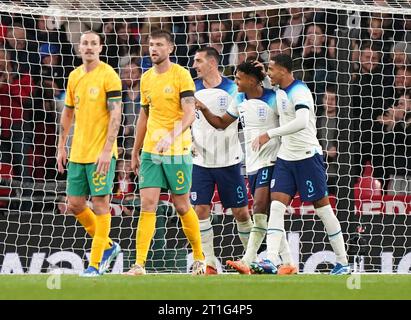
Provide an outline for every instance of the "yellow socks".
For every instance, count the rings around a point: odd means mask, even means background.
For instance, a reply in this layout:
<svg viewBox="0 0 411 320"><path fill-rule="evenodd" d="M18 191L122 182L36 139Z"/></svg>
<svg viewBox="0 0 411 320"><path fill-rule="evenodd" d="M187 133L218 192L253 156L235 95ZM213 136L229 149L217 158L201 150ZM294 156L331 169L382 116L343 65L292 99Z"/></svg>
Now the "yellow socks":
<svg viewBox="0 0 411 320"><path fill-rule="evenodd" d="M200 230L199 222L198 217L193 208L191 207L188 212L183 215L180 215L181 223L182 223L183 231L189 241L193 251L193 256L194 260L204 260L204 256L202 250Z"/></svg>
<svg viewBox="0 0 411 320"><path fill-rule="evenodd" d="M88 234L93 238L94 238L96 227L96 216L92 210L88 207L86 207L86 209L79 213L80 214L75 215L76 219L82 224ZM112 241L109 237L108 241L105 246L105 250L111 248L112 244Z"/></svg>
<svg viewBox="0 0 411 320"><path fill-rule="evenodd" d="M144 266L146 261L151 241L155 232L156 216L156 212L147 212L141 211L138 223L136 235L136 264L141 265L139 266Z"/></svg>
<svg viewBox="0 0 411 320"><path fill-rule="evenodd" d="M109 236L111 223L111 213L100 215L95 215L96 220L95 227L95 232L92 243L90 262L89 266L95 267L97 269L99 268L99 264L101 261L105 247L107 243L107 240Z"/></svg>

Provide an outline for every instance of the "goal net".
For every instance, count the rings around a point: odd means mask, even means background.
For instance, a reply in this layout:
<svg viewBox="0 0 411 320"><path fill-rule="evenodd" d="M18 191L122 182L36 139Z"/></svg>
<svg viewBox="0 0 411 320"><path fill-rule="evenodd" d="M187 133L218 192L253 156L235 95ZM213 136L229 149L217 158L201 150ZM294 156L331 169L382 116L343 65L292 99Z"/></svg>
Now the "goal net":
<svg viewBox="0 0 411 320"><path fill-rule="evenodd" d="M135 233L140 207L138 181L130 172L130 158L136 121L139 115L139 81L141 74L151 67L147 43L148 33L158 28L168 29L175 37L176 47L171 60L189 69L194 79L193 56L199 47L211 45L221 53L221 73L232 78L236 65L249 58L258 59L267 64L270 58L279 53L290 53L293 58L294 76L306 82L313 93L316 105L318 135L327 165L329 191L334 211L342 225L351 264L357 272L409 273L411 265L411 151L411 6L409 0L343 0L339 1L233 0L202 1L110 0L49 0L39 1L22 0L0 2L0 264L0 273L39 273L58 268L75 273L82 271L87 262L92 241L68 210L65 197L66 175L57 174L56 165L56 149L59 118L64 107L65 90L68 74L81 63L78 46L81 33L92 28L104 37L104 48L100 58L118 71L123 82L123 117L118 141L120 152L111 204L112 222L111 237L122 245L122 252L114 263L113 272L118 273L128 268L135 260ZM298 195L287 209L286 228L294 260L299 262L299 271L308 273L328 271L336 261L322 224L309 203L301 203ZM147 267L149 272L188 272L191 261L191 251L183 234L169 194L163 193L158 207L156 232L149 255ZM243 248L237 234L236 224L229 209L223 208L216 192L212 206L215 251L222 271L226 271L225 261L242 257ZM265 257L264 243L259 255Z"/></svg>

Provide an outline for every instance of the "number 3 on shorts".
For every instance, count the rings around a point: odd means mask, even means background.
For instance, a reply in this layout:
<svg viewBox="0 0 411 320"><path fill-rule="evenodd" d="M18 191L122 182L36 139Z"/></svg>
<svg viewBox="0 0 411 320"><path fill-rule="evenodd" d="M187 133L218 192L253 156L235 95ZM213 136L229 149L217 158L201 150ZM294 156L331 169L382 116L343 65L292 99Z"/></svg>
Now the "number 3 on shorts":
<svg viewBox="0 0 411 320"><path fill-rule="evenodd" d="M177 176L177 183L181 185L182 184L183 184L185 180L184 177L184 172L180 170L179 171L178 170L176 174Z"/></svg>

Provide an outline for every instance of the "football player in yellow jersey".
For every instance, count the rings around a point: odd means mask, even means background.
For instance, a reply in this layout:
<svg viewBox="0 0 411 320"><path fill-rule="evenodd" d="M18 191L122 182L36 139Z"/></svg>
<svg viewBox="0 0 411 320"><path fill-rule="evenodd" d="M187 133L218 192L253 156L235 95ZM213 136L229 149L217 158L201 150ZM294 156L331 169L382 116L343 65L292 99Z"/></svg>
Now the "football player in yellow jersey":
<svg viewBox="0 0 411 320"><path fill-rule="evenodd" d="M92 31L87 31L81 35L79 47L83 64L70 73L67 88L65 106L61 117L57 161L59 173L63 173L67 160L66 141L75 115L75 125L68 166L67 185L68 207L93 239L89 267L80 275L89 277L98 276L107 271L111 262L120 253L120 246L109 238L111 218L109 201L113 182L116 159L118 155L116 142L121 119L121 80L112 67L101 61L99 57L102 47L100 36ZM88 207L86 201L91 194L93 210Z"/></svg>
<svg viewBox="0 0 411 320"><path fill-rule="evenodd" d="M170 61L170 55L175 47L172 36L169 32L162 30L157 30L152 32L149 38L149 53L154 66L142 75L140 87L141 93L141 107L143 111L139 115L132 155L132 168L139 176L141 203L141 208L136 237L136 264L125 274L132 275L138 275L145 274L145 265L149 248L155 229L157 205L162 187L170 190L174 206L180 217L184 233L189 241L193 250L194 262L192 269L193 274L203 274L205 270L204 256L202 251L200 231L198 218L189 201L189 192L191 185L192 162L191 155L191 136L190 127L195 117L195 101L194 96L195 86L189 72L182 67Z"/></svg>

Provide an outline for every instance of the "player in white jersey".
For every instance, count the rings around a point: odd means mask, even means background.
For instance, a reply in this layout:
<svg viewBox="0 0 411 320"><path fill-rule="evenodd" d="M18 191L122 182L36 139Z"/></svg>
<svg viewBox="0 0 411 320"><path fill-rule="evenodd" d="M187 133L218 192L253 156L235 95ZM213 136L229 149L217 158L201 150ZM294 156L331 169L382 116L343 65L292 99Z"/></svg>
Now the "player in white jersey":
<svg viewBox="0 0 411 320"><path fill-rule="evenodd" d="M210 205L216 185L223 208L230 208L236 221L239 238L246 249L253 223L248 208L247 191L244 178L241 173L241 162L243 158L243 154L238 136L238 121L235 121L224 130L217 130L208 123L200 111L196 110L196 118L192 126L193 146L194 150L191 195L191 201L199 218L203 251L206 259L206 274L217 274L217 259L215 255L213 242L214 234L210 216ZM198 78L195 82L196 88L195 98L204 104L214 113L220 115L225 114L227 109L237 92L237 87L233 81L221 76L218 68L219 54L213 47L203 47L196 52L193 65L197 72Z"/></svg>
<svg viewBox="0 0 411 320"><path fill-rule="evenodd" d="M228 127L239 118L244 129L246 158L246 170L249 177L251 191L254 199L253 209L254 215L254 226L252 230L246 252L243 258L237 261L226 261L229 266L244 274L250 274L250 266L257 258L257 252L265 236L267 225L267 216L269 212L270 194L269 186L280 142L279 139L274 139L255 153L251 148L252 140L261 133L277 125L279 117L275 116L276 100L276 95L274 91L262 88L261 81L265 78L262 70L249 61L239 65L236 72L235 79L239 92L228 108L226 113L220 116L215 114L203 104L197 102L197 108L201 110L204 116L210 124L216 128L223 129ZM293 265L287 241L283 232L281 256L284 266L281 270L287 270L287 273L296 273L296 269Z"/></svg>
<svg viewBox="0 0 411 320"><path fill-rule="evenodd" d="M271 183L271 214L268 222L267 241L267 255L268 261L263 262L255 267L260 270L268 267L271 261L276 258L281 244L281 239L284 228L284 216L286 208L298 191L302 201L312 201L316 212L324 224L332 247L336 255L336 265L330 274L346 274L350 273L345 246L340 224L333 211L329 201L325 167L322 154L322 149L316 137L316 119L312 95L306 84L293 78L292 71L292 60L290 56L285 54L278 54L269 61L268 74L271 79L272 85L277 85L281 88L277 90L278 100L278 111L281 127L273 128L256 138L253 143L253 150L258 150L271 140L282 136L281 145Z"/></svg>

